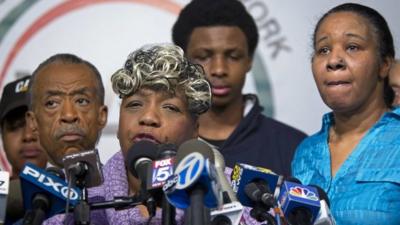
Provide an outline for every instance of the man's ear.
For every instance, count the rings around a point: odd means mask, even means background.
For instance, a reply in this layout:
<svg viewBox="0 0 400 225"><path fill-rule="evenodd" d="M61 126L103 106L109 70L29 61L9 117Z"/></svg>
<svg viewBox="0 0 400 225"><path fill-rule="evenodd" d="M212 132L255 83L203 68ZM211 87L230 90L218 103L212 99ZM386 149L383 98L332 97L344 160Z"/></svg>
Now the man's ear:
<svg viewBox="0 0 400 225"><path fill-rule="evenodd" d="M38 131L38 125L37 121L36 116L33 111L29 110L25 113L25 119L28 127L33 131Z"/></svg>
<svg viewBox="0 0 400 225"><path fill-rule="evenodd" d="M104 128L105 127L107 123L108 113L108 109L106 105L101 105L103 106L100 106L99 110L98 119L98 123L101 128Z"/></svg>

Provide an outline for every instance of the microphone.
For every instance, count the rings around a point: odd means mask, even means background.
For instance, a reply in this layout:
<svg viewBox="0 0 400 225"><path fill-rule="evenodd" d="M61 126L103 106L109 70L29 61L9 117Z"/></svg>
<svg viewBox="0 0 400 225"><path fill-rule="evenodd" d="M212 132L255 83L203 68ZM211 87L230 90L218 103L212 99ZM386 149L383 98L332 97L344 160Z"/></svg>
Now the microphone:
<svg viewBox="0 0 400 225"><path fill-rule="evenodd" d="M9 193L9 185L10 183L9 178L10 180L9 172L5 171L0 171L0 223L4 223L5 221L6 213L7 201L7 197Z"/></svg>
<svg viewBox="0 0 400 225"><path fill-rule="evenodd" d="M176 217L176 210L168 201L162 190L162 188L168 178L173 175L173 171L175 163L175 158L177 150L177 146L173 144L161 144L159 147L158 160L153 161L150 173L149 173L147 185L147 190L153 195L157 202L161 202L162 212L162 225L176 225L175 215Z"/></svg>
<svg viewBox="0 0 400 225"><path fill-rule="evenodd" d="M83 188L88 188L98 186L103 183L103 175L100 162L99 154L97 149L89 150L67 155L63 159L64 167L68 177L71 175L74 180L73 183L77 182L76 186Z"/></svg>
<svg viewBox="0 0 400 225"><path fill-rule="evenodd" d="M145 199L145 203L151 217L155 215L156 209L156 204L154 199L147 190L147 179L149 171L150 171L153 160L157 158L158 152L158 147L155 143L148 141L139 141L132 146L128 151L126 162L129 171L137 178L141 181L141 191L140 195Z"/></svg>
<svg viewBox="0 0 400 225"><path fill-rule="evenodd" d="M158 201L162 198L163 193L162 188L168 178L173 175L173 171L175 163L175 159L177 148L174 144L160 144L157 154L157 160L152 161L148 171L147 176L146 188Z"/></svg>
<svg viewBox="0 0 400 225"><path fill-rule="evenodd" d="M212 210L210 215L211 217L211 225L237 225L240 223L241 217L243 213L243 207L241 203L237 201L232 201L234 202L226 203L224 204L221 209L218 209Z"/></svg>
<svg viewBox="0 0 400 225"><path fill-rule="evenodd" d="M232 189L230 184L227 179L224 172L225 170L225 162L223 157L221 153L216 149L212 149L214 154L215 162L214 164L216 169L218 182L221 187L223 199L223 205L221 209L215 209L211 211L211 225L220 225L224 224L229 225L235 225L239 224L241 217L243 213L243 208L242 204L238 201L236 196Z"/></svg>
<svg viewBox="0 0 400 225"><path fill-rule="evenodd" d="M21 184L20 179L12 179L14 180L10 180L9 187L9 193L8 197L7 202L6 221L16 221L21 218L23 218L24 214L25 214L23 204L23 200L21 188Z"/></svg>
<svg viewBox="0 0 400 225"><path fill-rule="evenodd" d="M216 170L211 161L214 161L214 157L212 149L205 143L195 139L184 142L179 148L176 159L178 163L174 171L174 175L169 178L163 188L169 202L177 208L186 209L190 206L192 209L190 218L193 225L202 224L208 224L209 221L204 221L205 217L203 207L211 208L215 208L222 205L222 196L219 184L218 185Z"/></svg>
<svg viewBox="0 0 400 225"><path fill-rule="evenodd" d="M261 203L267 206L267 209L273 207L275 204L275 200L273 195L267 184L265 182L261 182L257 181L258 182L252 182L246 185L244 191L247 197L251 199L253 202L257 203Z"/></svg>
<svg viewBox="0 0 400 225"><path fill-rule="evenodd" d="M20 175L24 203L24 207L27 213L25 215L24 220L24 224L41 224L46 219L56 214L63 212L68 198L68 184L62 179L30 163L26 163ZM70 191L69 200L71 205L75 206L78 202L81 190L73 188Z"/></svg>
<svg viewBox="0 0 400 225"><path fill-rule="evenodd" d="M270 170L264 168L252 166L247 164L239 163L241 164L235 164L231 176L231 181L233 189L237 194L239 200L244 206L251 207L250 215L259 222L268 221L268 224L276 224L274 217L268 213L269 210L277 205L274 196L274 192L279 184L277 183L283 178L275 174Z"/></svg>
<svg viewBox="0 0 400 225"><path fill-rule="evenodd" d="M99 157L97 149L92 150L82 151L77 153L71 154L64 156L63 161L64 166L66 171L69 183L82 189L82 194L80 197L80 201L74 209L74 216L75 224L90 224L90 208L88 200L87 188L98 186L103 183L103 175L102 171Z"/></svg>
<svg viewBox="0 0 400 225"><path fill-rule="evenodd" d="M212 148L215 161L214 165L215 165L216 170L219 183L221 186L223 194L223 202L226 203L230 203L238 200L231 186L226 177L224 172L225 170L225 163L224 159L222 155L218 150Z"/></svg>
<svg viewBox="0 0 400 225"><path fill-rule="evenodd" d="M161 144L159 147L158 158L163 159L168 158L175 157L177 153L177 146L175 144L169 143L165 143L167 144Z"/></svg>
<svg viewBox="0 0 400 225"><path fill-rule="evenodd" d="M213 210L211 212L211 225L236 225L240 223L240 219L242 218L243 210L243 206L238 201L234 201L234 202L224 204L221 209Z"/></svg>
<svg viewBox="0 0 400 225"><path fill-rule="evenodd" d="M324 190L320 187L316 185L309 185L316 188L317 189L320 200L320 203L321 207L318 215L315 222L314 221L314 225L336 225L336 221L335 221L333 216L332 215L329 207L330 207L329 199L327 195Z"/></svg>
<svg viewBox="0 0 400 225"><path fill-rule="evenodd" d="M216 186L217 180L217 173L214 166L212 165L210 161L214 161L214 157L213 152L209 146L203 142L195 139L184 142L179 148L176 158L178 163L174 171L174 175L169 177L163 189L167 196L170 203L176 207L182 209L189 207L191 201L189 199L190 193L196 185L200 185L204 191L205 197L200 201L204 203L207 208L215 208L219 205L222 205L222 196L220 193L215 195L221 188Z"/></svg>
<svg viewBox="0 0 400 225"><path fill-rule="evenodd" d="M201 154L204 158L209 159L211 163L215 163L214 153L211 148L207 144L202 141L196 139L192 139L185 142L179 147L176 158L176 161L180 163L184 157L188 155L193 152L197 152Z"/></svg>
<svg viewBox="0 0 400 225"><path fill-rule="evenodd" d="M274 198L277 200L279 198L280 192L282 189L282 185L284 181L286 181L294 183L302 184L300 180L295 177L290 176L286 177L281 176L279 180L278 179L278 183L274 193Z"/></svg>
<svg viewBox="0 0 400 225"><path fill-rule="evenodd" d="M311 225L315 220L317 216L320 209L320 203L318 193L316 187L307 186L300 184L287 181L284 181L282 185L278 201L285 216L290 224L307 225Z"/></svg>
<svg viewBox="0 0 400 225"><path fill-rule="evenodd" d="M158 153L158 148L156 144L152 142L148 141L139 141L132 146L128 151L126 162L128 169L136 178L141 179L142 183L145 183L146 179L142 179L147 177L148 169L153 161L157 157ZM145 187L146 190L146 186Z"/></svg>
<svg viewBox="0 0 400 225"><path fill-rule="evenodd" d="M270 170L263 168L259 167L255 167L244 163L239 163L234 166L231 176L231 181L233 190L236 194L240 202L245 206L250 207L254 207L254 202L259 202L264 204L270 208L274 206L273 191L276 189L280 176L276 175Z"/></svg>

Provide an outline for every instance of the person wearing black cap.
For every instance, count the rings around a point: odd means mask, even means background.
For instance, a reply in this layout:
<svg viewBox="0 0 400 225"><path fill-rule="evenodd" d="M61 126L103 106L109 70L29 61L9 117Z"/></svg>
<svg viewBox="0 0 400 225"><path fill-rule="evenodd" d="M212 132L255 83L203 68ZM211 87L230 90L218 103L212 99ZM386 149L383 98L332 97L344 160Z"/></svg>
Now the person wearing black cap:
<svg viewBox="0 0 400 225"><path fill-rule="evenodd" d="M39 141L38 132L33 131L26 123L25 114L28 109L29 100L28 93L28 85L30 80L30 76L26 76L7 84L4 88L0 102L0 128L4 151L12 167L12 171L7 205L6 224L11 224L21 218L24 214L22 203L21 189L19 181L19 173L27 162L32 163L39 167L44 168L47 163L47 156Z"/></svg>
<svg viewBox="0 0 400 225"><path fill-rule="evenodd" d="M47 157L39 142L38 133L33 131L26 125L25 114L27 112L29 100L28 93L28 85L30 80L30 76L26 76L24 77L9 83L5 87L3 91L0 103L0 113L1 135L4 150L8 160L12 167L12 172L11 179L17 179L20 172L26 162L32 163L42 168L46 167Z"/></svg>

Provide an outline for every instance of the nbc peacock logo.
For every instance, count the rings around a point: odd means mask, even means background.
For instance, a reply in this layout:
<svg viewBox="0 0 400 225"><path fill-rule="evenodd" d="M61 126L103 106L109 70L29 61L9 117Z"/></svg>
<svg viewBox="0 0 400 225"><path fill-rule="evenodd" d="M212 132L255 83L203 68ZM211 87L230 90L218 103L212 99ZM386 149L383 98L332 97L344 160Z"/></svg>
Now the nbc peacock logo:
<svg viewBox="0 0 400 225"><path fill-rule="evenodd" d="M316 194L316 193L310 190L305 187L297 186L295 186L290 188L289 194L300 198L308 199L314 201L318 201L319 199Z"/></svg>

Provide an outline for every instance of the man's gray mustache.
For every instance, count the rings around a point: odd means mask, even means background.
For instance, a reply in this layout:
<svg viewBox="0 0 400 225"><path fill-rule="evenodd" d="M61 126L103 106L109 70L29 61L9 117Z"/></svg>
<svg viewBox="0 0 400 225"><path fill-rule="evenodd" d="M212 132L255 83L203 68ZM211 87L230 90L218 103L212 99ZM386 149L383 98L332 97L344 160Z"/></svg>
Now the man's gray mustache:
<svg viewBox="0 0 400 225"><path fill-rule="evenodd" d="M81 136L85 136L85 133L83 129L75 125L70 125L68 126L64 126L55 131L55 132L54 136L58 139L67 134L76 134Z"/></svg>

